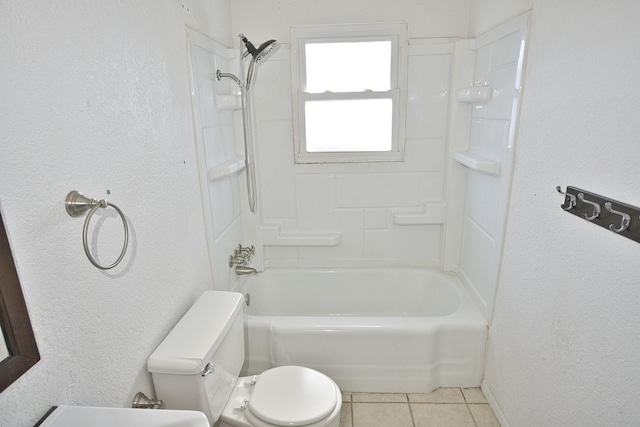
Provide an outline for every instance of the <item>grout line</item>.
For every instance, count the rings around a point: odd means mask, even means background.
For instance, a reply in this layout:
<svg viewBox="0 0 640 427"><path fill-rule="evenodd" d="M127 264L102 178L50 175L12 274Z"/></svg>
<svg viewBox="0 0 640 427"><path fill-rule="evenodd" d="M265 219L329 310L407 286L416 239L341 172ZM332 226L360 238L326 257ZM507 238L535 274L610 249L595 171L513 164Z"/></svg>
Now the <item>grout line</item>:
<svg viewBox="0 0 640 427"><path fill-rule="evenodd" d="M460 391L463 396L467 410L468 411L475 426L476 427L478 427L478 424L474 416L472 411L471 411L469 406L469 402L462 388L460 388Z"/></svg>
<svg viewBox="0 0 640 427"><path fill-rule="evenodd" d="M355 424L354 411L353 395L351 395L351 402L350 406L351 418L351 426L349 427L354 427Z"/></svg>
<svg viewBox="0 0 640 427"><path fill-rule="evenodd" d="M467 409L470 414L475 426L478 427L478 423L475 418L472 411L470 410L468 402L466 405Z"/></svg>
<svg viewBox="0 0 640 427"><path fill-rule="evenodd" d="M416 427L416 424L414 416L412 407L411 402L409 398L408 394L405 394L405 398L407 399L407 403L409 411L411 422L413 427Z"/></svg>
<svg viewBox="0 0 640 427"><path fill-rule="evenodd" d="M470 405L465 402L410 402L411 404L420 405ZM385 402L378 402L381 403L387 403ZM398 403L400 402L395 402Z"/></svg>
<svg viewBox="0 0 640 427"><path fill-rule="evenodd" d="M468 403L469 403L465 394L462 389L463 388L459 388L461 394L462 394L464 402L468 405Z"/></svg>

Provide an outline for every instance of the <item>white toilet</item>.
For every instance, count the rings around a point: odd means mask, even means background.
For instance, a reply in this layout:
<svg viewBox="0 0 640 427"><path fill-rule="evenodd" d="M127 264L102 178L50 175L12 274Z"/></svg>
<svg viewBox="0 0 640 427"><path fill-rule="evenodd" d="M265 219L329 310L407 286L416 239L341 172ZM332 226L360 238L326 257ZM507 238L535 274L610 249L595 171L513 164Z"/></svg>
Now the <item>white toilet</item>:
<svg viewBox="0 0 640 427"><path fill-rule="evenodd" d="M335 382L324 374L308 368L296 366L286 366L274 368L252 377L238 377L244 361L243 294L231 292L207 291L199 298L148 359L148 369L152 374L157 397L164 401L166 408L196 410L205 413L211 425L238 427L274 427L293 426L316 427L339 427L342 393Z"/></svg>

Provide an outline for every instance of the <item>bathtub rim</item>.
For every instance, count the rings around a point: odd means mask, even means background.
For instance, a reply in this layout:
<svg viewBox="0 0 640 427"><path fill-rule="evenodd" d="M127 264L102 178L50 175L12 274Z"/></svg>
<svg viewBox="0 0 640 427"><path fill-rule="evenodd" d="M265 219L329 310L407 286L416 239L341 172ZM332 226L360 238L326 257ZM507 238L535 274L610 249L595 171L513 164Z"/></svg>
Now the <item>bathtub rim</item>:
<svg viewBox="0 0 640 427"><path fill-rule="evenodd" d="M261 274L271 275L281 271L292 272L311 272L332 273L366 271L385 270L409 271L414 270L440 276L453 283L459 302L458 307L452 312L446 315L438 316L368 316L346 315L316 316L283 316L302 319L314 317L319 318L353 319L362 318L374 318L378 317L403 319L446 318L462 315L475 322L479 320L488 327L489 323L482 309L467 288L463 280L454 272L445 272L433 266L425 267L386 266L370 267L357 266L353 267L270 267L255 275L242 276L231 290L246 296L248 287L254 281L258 280ZM273 317L278 317L278 315L264 315L248 314L245 306L244 316Z"/></svg>

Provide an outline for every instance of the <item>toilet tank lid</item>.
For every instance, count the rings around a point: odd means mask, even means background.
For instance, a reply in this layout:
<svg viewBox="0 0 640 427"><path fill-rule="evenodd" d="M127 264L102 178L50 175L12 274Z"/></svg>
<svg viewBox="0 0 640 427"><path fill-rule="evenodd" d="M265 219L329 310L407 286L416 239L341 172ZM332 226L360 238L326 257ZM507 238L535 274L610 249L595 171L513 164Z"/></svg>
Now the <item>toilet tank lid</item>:
<svg viewBox="0 0 640 427"><path fill-rule="evenodd" d="M233 324L237 316L242 314L243 295L235 292L207 291L199 298L170 332L148 359L147 366L149 372L161 374L192 375L202 372Z"/></svg>

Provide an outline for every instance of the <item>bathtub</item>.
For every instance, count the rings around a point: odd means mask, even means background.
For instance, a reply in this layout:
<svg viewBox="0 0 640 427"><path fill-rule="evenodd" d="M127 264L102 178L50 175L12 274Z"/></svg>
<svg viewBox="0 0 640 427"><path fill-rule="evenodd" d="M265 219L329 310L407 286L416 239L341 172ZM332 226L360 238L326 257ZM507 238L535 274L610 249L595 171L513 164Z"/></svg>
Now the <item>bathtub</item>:
<svg viewBox="0 0 640 427"><path fill-rule="evenodd" d="M256 374L274 366L297 365L311 367L331 377L343 391L364 392L428 392L442 386L476 387L480 385L487 328L487 324L455 276L446 275L436 270L403 268L318 270L277 268L268 270L255 276L247 277L238 290L244 293L249 304L245 306L247 347L245 374Z"/></svg>

